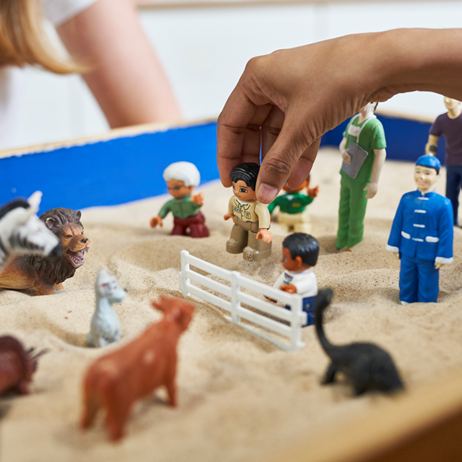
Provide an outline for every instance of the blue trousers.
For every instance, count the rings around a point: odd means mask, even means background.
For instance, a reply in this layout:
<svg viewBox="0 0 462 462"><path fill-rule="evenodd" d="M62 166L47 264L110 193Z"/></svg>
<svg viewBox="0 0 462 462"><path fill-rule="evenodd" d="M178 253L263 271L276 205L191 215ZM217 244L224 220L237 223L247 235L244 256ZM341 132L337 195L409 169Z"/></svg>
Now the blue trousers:
<svg viewBox="0 0 462 462"><path fill-rule="evenodd" d="M415 258L411 258L401 254L401 262L399 284L399 296L400 300L408 303L421 302L429 303L430 302L437 302L439 290L439 270L436 270L434 261L423 260Z"/></svg>
<svg viewBox="0 0 462 462"><path fill-rule="evenodd" d="M458 223L459 193L460 192L462 181L462 166L446 166L447 173L446 192L446 197L450 199L452 205L454 217L454 224L457 225Z"/></svg>
<svg viewBox="0 0 462 462"><path fill-rule="evenodd" d="M316 297L313 296L309 297L303 298L302 303L302 310L307 313L307 323L302 326L303 327L309 326L314 324L315 320L314 305L314 300L315 298ZM290 309L290 305L286 305L286 309Z"/></svg>

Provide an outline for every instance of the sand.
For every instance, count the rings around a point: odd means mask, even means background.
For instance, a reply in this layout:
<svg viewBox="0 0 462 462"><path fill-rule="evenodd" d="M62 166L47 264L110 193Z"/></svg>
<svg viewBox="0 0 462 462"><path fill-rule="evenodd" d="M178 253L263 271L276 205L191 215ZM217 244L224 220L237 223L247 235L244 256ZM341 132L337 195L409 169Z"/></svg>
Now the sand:
<svg viewBox="0 0 462 462"><path fill-rule="evenodd" d="M51 350L41 360L28 397L9 396L0 400L0 459L8 462L147 461L214 461L263 460L301 441L307 442L334 425L347 425L366 412L394 399L375 393L353 399L351 388L342 381L332 386L321 386L319 382L329 362L318 343L313 326L303 329L304 350L288 353L225 320L221 311L208 303L192 298L197 308L192 324L180 340L178 377L179 407L173 410L165 402L166 394L162 389L135 407L126 429L128 433L122 443L115 445L108 443L101 416L90 431L82 435L77 426L81 409L81 384L84 372L94 359L120 346L115 345L98 350L86 348L85 343L95 302L93 286L98 271L106 267L129 292L126 300L115 307L122 326L124 343L135 337L150 323L160 318L148 303L163 294L179 296L178 277L181 250L185 249L200 258L271 285L282 271L280 261L283 232L276 224L272 229L275 235L272 257L260 263L246 263L240 255L230 255L224 251L231 223L222 221L230 194L217 181L198 188L205 193L204 213L211 232L211 238L170 237L172 218L165 219L163 229L150 230L148 221L169 197L163 196L115 207L83 209L82 221L93 244L84 264L73 278L64 283L65 289L50 296L37 297L30 291L0 291L1 333L16 335L25 345ZM314 270L320 287L332 287L335 292L334 303L326 315L326 331L332 342L374 341L392 353L409 393L451 370L462 367L462 346L459 329L460 324L462 231L455 228L455 262L441 271L439 303L402 306L398 303L398 260L385 249L391 222L402 194L414 188L412 164L387 161L384 167L377 196L368 204L365 238L352 252L335 252L340 156L336 151L325 150L320 153L312 174L312 186L320 185L319 195L310 206L314 234L321 244L321 255ZM445 171L436 190L443 194Z"/></svg>

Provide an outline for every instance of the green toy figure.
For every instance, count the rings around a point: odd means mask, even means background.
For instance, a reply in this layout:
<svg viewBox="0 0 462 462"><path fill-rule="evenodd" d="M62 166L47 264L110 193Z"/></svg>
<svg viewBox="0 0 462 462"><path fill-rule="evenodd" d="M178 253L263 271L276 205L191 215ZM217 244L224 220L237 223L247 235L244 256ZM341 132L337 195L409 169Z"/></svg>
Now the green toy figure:
<svg viewBox="0 0 462 462"><path fill-rule="evenodd" d="M271 215L276 207L280 208L277 219L277 223L287 232L300 232L309 234L311 231L310 217L306 208L314 199L317 195L319 190L319 186L309 189L310 179L310 175L298 189L292 189L286 184L282 189L286 192L278 197L267 207ZM306 188L307 194L300 192Z"/></svg>
<svg viewBox="0 0 462 462"><path fill-rule="evenodd" d="M364 229L364 220L367 204L367 200L373 198L377 194L379 176L386 157L386 140L382 124L376 117L374 113L378 103L368 103L361 109L359 114L351 119L343 135L343 139L339 147L342 154L343 162L340 172L341 176L341 185L339 209L339 218L336 245L337 249L350 249L357 244L362 241Z"/></svg>

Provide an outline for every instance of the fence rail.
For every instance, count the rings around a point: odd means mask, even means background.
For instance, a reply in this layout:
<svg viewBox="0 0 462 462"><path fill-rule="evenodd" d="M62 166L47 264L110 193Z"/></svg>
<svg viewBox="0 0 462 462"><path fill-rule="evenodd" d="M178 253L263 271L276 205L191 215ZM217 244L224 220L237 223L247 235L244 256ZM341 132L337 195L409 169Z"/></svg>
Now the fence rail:
<svg viewBox="0 0 462 462"><path fill-rule="evenodd" d="M235 271L229 271L193 256L186 251L181 251L180 288L184 297L194 295L228 312L231 316L224 316L232 322L275 344L286 351L294 351L302 348L306 345L301 340L301 328L306 322L307 315L302 309L302 297L296 294L289 294L246 277ZM291 308L286 309L264 300L248 293L242 292L243 288L278 301ZM193 270L191 266L231 283L227 285L205 276ZM204 287L220 294L226 298L218 296L191 283L194 282ZM240 305L244 304L253 310ZM248 322L243 323L242 319Z"/></svg>

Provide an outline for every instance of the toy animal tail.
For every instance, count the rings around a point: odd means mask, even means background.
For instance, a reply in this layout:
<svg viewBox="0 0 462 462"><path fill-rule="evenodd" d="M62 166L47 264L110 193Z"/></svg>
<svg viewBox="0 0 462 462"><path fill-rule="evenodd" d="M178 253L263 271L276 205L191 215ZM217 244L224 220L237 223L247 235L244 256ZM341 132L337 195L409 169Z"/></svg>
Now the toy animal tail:
<svg viewBox="0 0 462 462"><path fill-rule="evenodd" d="M329 354L333 348L333 346L327 339L324 332L323 325L323 313L326 308L330 305L333 295L333 290L329 288L317 292L319 293L315 298L315 321L316 331L321 345L327 354Z"/></svg>

